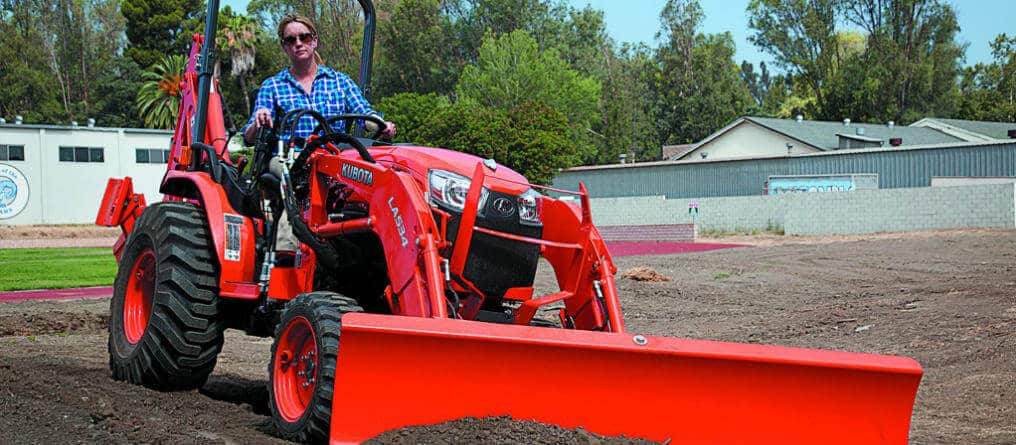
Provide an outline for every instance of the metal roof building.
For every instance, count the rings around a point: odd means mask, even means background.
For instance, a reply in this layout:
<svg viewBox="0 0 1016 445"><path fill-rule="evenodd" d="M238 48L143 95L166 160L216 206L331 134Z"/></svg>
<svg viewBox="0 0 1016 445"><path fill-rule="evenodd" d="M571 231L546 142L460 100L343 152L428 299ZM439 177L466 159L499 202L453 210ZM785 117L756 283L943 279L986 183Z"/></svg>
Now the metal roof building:
<svg viewBox="0 0 1016 445"><path fill-rule="evenodd" d="M991 139L984 137L967 137L957 132L949 133L936 128L926 127L898 126L891 122L884 124L852 123L848 118L840 122L803 120L800 116L796 119L785 119L745 116L738 119L675 155L663 159L678 160L778 155L783 154L804 154L852 148L875 148L893 146L906 146L961 142L977 142Z"/></svg>
<svg viewBox="0 0 1016 445"><path fill-rule="evenodd" d="M1016 131L1016 124L1012 123L936 118L924 118L910 125L912 127L923 127L930 128L970 141L985 141L995 139L1006 139L1011 138L1010 132Z"/></svg>
<svg viewBox="0 0 1016 445"><path fill-rule="evenodd" d="M770 176L877 174L879 188L930 187L932 177L1016 177L1016 140L965 142L901 147L835 150L810 154L718 159L698 159L601 166L577 167L558 173L552 187L577 190L579 181L584 183L593 198L664 195L669 198L683 198L762 195Z"/></svg>

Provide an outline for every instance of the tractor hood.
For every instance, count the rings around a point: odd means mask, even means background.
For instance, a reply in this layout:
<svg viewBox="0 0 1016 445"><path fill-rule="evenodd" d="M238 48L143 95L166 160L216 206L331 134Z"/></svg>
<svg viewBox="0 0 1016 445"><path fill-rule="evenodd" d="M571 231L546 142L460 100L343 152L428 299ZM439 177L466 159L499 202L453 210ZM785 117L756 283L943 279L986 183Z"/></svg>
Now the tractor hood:
<svg viewBox="0 0 1016 445"><path fill-rule="evenodd" d="M439 148L415 146L391 146L393 147L371 148L371 153L378 162L398 165L409 170L416 179L422 184L426 184L429 169L434 169L450 171L466 177L472 177L477 164L483 162L482 158L469 154L451 150ZM520 174L497 162L496 168L492 172L489 168L486 173L485 186L489 189L511 194L520 194L531 188L528 180Z"/></svg>

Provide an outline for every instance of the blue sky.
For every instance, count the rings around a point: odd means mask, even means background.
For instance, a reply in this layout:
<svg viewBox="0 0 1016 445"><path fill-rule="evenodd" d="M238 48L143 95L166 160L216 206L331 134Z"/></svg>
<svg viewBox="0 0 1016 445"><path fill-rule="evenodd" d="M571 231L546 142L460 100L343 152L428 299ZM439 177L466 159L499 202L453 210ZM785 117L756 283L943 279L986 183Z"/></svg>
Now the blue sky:
<svg viewBox="0 0 1016 445"><path fill-rule="evenodd" d="M956 10L961 28L959 40L968 43L966 64L971 65L980 62L987 63L991 61L989 42L1002 32L1012 35L1016 32L1016 25L1012 20L1014 16L1012 0L956 0L951 3ZM655 34L660 29L659 14L667 0L567 0L576 7L583 7L587 4L604 11L608 32L616 41L646 42L652 47L656 47ZM702 31L709 33L731 31L737 46L736 61L746 60L756 64L760 61L770 62L772 58L759 50L747 40L750 32L745 11L749 0L702 0L701 4L706 15Z"/></svg>
<svg viewBox="0 0 1016 445"><path fill-rule="evenodd" d="M969 44L966 55L966 65L982 62L991 62L989 42L1000 33L1016 34L1016 26L1011 22L1014 16L1012 0L956 0L952 3L957 12L961 28L959 40ZM659 14L667 0L566 0L573 5L580 8L588 5L604 11L608 32L617 42L645 42L652 47L656 46L655 33L660 29ZM702 31L709 33L731 31L737 45L736 62L746 60L756 64L761 61L771 62L772 58L747 41L749 34L745 10L749 0L701 0L706 17ZM231 5L234 9L245 11L248 0L222 0L223 5Z"/></svg>

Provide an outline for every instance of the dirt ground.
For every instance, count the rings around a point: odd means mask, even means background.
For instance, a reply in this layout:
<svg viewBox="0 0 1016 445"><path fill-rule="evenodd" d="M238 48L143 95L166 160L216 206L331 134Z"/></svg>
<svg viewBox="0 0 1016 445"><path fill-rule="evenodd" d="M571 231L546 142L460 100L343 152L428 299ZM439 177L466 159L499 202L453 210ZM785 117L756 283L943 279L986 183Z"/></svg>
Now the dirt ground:
<svg viewBox="0 0 1016 445"><path fill-rule="evenodd" d="M0 225L0 249L23 248L78 247L111 247L122 232L119 227L103 227L92 225L46 225L20 226Z"/></svg>
<svg viewBox="0 0 1016 445"><path fill-rule="evenodd" d="M621 271L645 266L671 281L618 279L628 331L650 334L903 355L915 358L925 369L913 415L910 442L920 444L1016 444L1016 230L974 230L848 237L745 239L730 242L757 242L759 246L679 255L615 259ZM277 443L267 414L266 369L271 341L228 330L218 365L207 385L197 392L161 393L111 380L107 364L105 321L108 316L108 299L92 300L0 303L0 443L50 443L56 441L91 443ZM485 443L518 444L626 443L619 439L606 439L578 430L493 418L460 420L439 425L400 429L376 437L373 443Z"/></svg>

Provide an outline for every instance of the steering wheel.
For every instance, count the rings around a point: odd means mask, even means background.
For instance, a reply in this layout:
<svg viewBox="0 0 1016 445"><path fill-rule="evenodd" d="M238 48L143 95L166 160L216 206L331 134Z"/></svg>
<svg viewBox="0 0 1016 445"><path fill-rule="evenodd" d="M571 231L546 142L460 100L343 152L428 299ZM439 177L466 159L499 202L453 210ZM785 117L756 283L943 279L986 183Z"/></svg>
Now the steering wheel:
<svg viewBox="0 0 1016 445"><path fill-rule="evenodd" d="M376 115L370 114L342 114L326 119L329 126L339 121L344 121L346 132L349 133L354 126L355 121L360 120L368 121L377 125L376 130L367 135L368 139L378 140L387 128L387 124L383 119ZM320 124L314 129L313 133L317 134L323 130Z"/></svg>
<svg viewBox="0 0 1016 445"><path fill-rule="evenodd" d="M376 163L376 161L372 156L364 145L356 138L348 134L335 132L335 133L326 134L317 138L306 144L296 159L291 170L298 170L303 168L312 153L319 149L326 148L326 144L331 143L335 144L346 143L353 147L363 160L372 163Z"/></svg>

